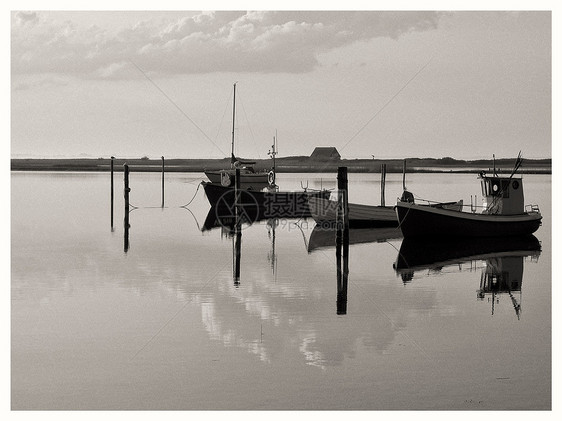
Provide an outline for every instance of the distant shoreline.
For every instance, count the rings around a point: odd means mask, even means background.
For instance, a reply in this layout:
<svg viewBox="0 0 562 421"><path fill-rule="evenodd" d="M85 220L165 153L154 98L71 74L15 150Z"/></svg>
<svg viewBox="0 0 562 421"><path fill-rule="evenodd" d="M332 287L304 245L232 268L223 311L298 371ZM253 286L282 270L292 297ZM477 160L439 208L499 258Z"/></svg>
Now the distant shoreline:
<svg viewBox="0 0 562 421"><path fill-rule="evenodd" d="M404 159L342 159L326 161L315 160L308 157L284 157L276 159L276 173L336 173L339 166L347 166L348 172L359 173L380 173L382 164L386 164L386 173L402 173ZM19 159L11 159L11 170L15 171L106 172L110 171L111 159L102 158L94 159ZM451 158L406 158L406 171L410 173L472 173L491 170L494 166L494 160L458 160ZM222 159L164 159L164 167L166 172L203 172L207 170L218 170L230 167L230 158ZM123 164L127 163L132 171L141 172L162 172L162 160L142 158L138 159L115 159L114 161L114 171L122 171ZM528 174L552 174L552 159L524 159L523 165L518 172ZM516 159L497 159L495 163L496 168L503 172L510 172ZM253 160L256 171L265 171L272 168L272 159L263 160Z"/></svg>

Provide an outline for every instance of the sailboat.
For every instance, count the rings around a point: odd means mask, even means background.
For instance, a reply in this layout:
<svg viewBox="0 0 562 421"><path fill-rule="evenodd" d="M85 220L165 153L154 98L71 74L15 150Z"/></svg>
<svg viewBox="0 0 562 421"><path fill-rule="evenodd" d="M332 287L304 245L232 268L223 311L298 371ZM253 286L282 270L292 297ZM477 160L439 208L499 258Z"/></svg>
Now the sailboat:
<svg viewBox="0 0 562 421"><path fill-rule="evenodd" d="M273 158L273 168L268 172L256 172L251 165L256 163L237 161L234 155L235 128L234 124L235 118L236 84L234 85L233 125L232 134L231 169L218 171L204 171L210 181L202 183L207 198L212 208L220 209L229 212L233 215L236 201L236 175L239 170L240 184L239 205L248 213L255 214L255 217L264 218L303 218L310 217L309 199L314 198L328 199L330 195L330 190L314 191L310 190L300 191L279 191L276 181L275 171L276 137L269 155Z"/></svg>
<svg viewBox="0 0 562 421"><path fill-rule="evenodd" d="M236 96L236 83L234 83L233 108L232 134L231 145L231 168L217 171L205 170L205 174L212 184L229 188L234 188L235 184L236 169L240 169L240 188L244 190L252 190L259 191L267 187L272 186L275 182L275 174L274 169L267 171L256 171L253 166L257 163L255 162L238 160L234 155L235 139Z"/></svg>

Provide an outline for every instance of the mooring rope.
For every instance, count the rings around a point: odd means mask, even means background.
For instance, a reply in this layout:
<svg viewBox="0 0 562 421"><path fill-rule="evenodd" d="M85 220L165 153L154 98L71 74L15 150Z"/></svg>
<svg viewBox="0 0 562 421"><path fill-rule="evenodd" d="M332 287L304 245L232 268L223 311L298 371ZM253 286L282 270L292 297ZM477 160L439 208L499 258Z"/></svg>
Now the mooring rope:
<svg viewBox="0 0 562 421"><path fill-rule="evenodd" d="M201 183L199 183L195 192L195 193L191 199L187 204L178 207L160 206L137 206L130 204L129 205L130 208L133 208L128 212L132 212L132 210L141 209L160 209L181 208L187 208L187 206L191 204L195 198L198 192L201 185Z"/></svg>
<svg viewBox="0 0 562 421"><path fill-rule="evenodd" d="M190 201L186 204L182 206L179 207L183 208L187 208L192 202L194 200L201 185L201 183L199 183L196 190L194 195Z"/></svg>

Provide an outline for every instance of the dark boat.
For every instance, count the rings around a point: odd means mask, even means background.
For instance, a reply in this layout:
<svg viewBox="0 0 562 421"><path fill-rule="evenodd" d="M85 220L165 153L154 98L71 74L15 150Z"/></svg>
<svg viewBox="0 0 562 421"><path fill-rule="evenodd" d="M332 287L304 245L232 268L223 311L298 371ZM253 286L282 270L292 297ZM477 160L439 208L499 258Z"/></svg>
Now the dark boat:
<svg viewBox="0 0 562 421"><path fill-rule="evenodd" d="M331 192L327 190L317 191L300 191L294 192L286 191L259 191L245 190L241 189L239 192L240 196L240 205L247 212L254 212L258 218L303 218L311 216L308 202L309 198L328 198ZM235 189L207 182L202 182L207 197L212 207L228 210L234 215L235 203Z"/></svg>
<svg viewBox="0 0 562 421"><path fill-rule="evenodd" d="M247 190L260 190L274 184L274 179L273 170L266 172L256 172L250 165L255 164L252 162L245 162L235 161L235 165L240 165L240 188ZM235 184L236 168L217 171L205 171L205 174L211 183L228 187L233 188Z"/></svg>
<svg viewBox="0 0 562 421"><path fill-rule="evenodd" d="M482 212L478 214L471 206L471 212L459 211L414 203L413 196L410 192L404 192L402 199L397 202L396 211L400 227L405 237L489 237L522 236L533 234L540 226L542 217L537 205L530 205L524 206L523 183L522 177L514 177L515 172L521 164L521 159L519 155L514 170L510 176L487 175L483 172L480 173L482 191L485 201Z"/></svg>

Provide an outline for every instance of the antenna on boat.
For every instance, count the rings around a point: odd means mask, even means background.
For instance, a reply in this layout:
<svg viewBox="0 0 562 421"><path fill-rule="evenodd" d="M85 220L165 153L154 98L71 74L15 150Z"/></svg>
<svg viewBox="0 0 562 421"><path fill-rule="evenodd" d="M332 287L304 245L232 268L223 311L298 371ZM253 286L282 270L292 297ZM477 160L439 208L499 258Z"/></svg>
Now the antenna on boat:
<svg viewBox="0 0 562 421"><path fill-rule="evenodd" d="M513 168L510 178L513 177L513 176L520 167L521 166L523 161L521 156L521 152L520 150Z"/></svg>
<svg viewBox="0 0 562 421"><path fill-rule="evenodd" d="M495 154L493 154L493 172L494 176L497 176L495 161Z"/></svg>

